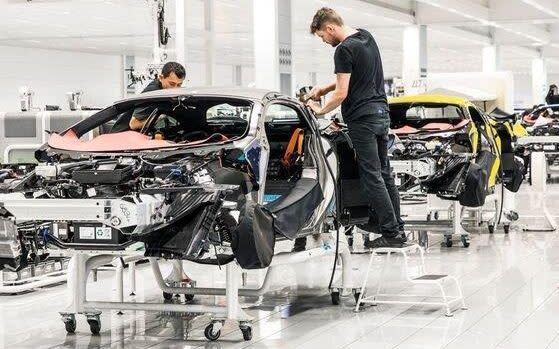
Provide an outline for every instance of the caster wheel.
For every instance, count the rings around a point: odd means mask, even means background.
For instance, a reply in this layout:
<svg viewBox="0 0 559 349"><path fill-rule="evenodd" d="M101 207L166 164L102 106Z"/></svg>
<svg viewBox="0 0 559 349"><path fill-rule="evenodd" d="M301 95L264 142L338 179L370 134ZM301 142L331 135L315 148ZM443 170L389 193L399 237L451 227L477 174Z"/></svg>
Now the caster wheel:
<svg viewBox="0 0 559 349"><path fill-rule="evenodd" d="M432 218L431 214L428 214L426 218L427 221L431 221L432 219Z"/></svg>
<svg viewBox="0 0 559 349"><path fill-rule="evenodd" d="M88 319L87 321L90 327L90 330L93 335L97 335L100 333L101 325L100 321L95 319Z"/></svg>
<svg viewBox="0 0 559 349"><path fill-rule="evenodd" d="M517 212L513 211L509 213L510 219L512 221L517 221L519 218L519 214Z"/></svg>
<svg viewBox="0 0 559 349"><path fill-rule="evenodd" d="M169 293L163 292L163 298L166 300L171 300L173 298L173 294Z"/></svg>
<svg viewBox="0 0 559 349"><path fill-rule="evenodd" d="M439 219L439 212L438 211L434 213L434 219L437 220Z"/></svg>
<svg viewBox="0 0 559 349"><path fill-rule="evenodd" d="M467 236L462 236L461 239L462 243L465 248L468 248L470 245L469 237Z"/></svg>
<svg viewBox="0 0 559 349"><path fill-rule="evenodd" d="M185 301L188 302L194 301L193 300L195 295L191 294L185 294L184 297L185 297Z"/></svg>
<svg viewBox="0 0 559 349"><path fill-rule="evenodd" d="M214 324L212 323L207 326L204 331L204 334L207 339L211 341L215 341L218 340L221 334L221 330L214 332Z"/></svg>
<svg viewBox="0 0 559 349"><path fill-rule="evenodd" d="M450 236L445 236L445 246L449 248L451 248L453 245L452 237Z"/></svg>
<svg viewBox="0 0 559 349"><path fill-rule="evenodd" d="M76 329L76 321L74 316L71 316L64 320L65 328L68 334L74 334Z"/></svg>
<svg viewBox="0 0 559 349"><path fill-rule="evenodd" d="M248 326L246 327L240 328L243 336L243 339L246 341L250 341L252 338L252 327Z"/></svg>
<svg viewBox="0 0 559 349"><path fill-rule="evenodd" d="M510 232L510 225L505 225L503 226L504 232L505 234L509 234Z"/></svg>
<svg viewBox="0 0 559 349"><path fill-rule="evenodd" d="M427 248L429 244L429 240L428 233L426 232L419 232L418 243L421 247Z"/></svg>
<svg viewBox="0 0 559 349"><path fill-rule="evenodd" d="M495 226L493 225L488 225L488 228L489 234L493 234L495 230Z"/></svg>
<svg viewBox="0 0 559 349"><path fill-rule="evenodd" d="M333 305L339 305L340 303L340 292L338 291L335 291L331 292L331 300Z"/></svg>

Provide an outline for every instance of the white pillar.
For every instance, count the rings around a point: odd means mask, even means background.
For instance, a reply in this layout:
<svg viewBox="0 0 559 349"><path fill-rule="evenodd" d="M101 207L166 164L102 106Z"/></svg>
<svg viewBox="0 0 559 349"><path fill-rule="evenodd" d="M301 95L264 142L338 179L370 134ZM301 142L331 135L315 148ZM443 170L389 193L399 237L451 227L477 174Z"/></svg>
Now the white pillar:
<svg viewBox="0 0 559 349"><path fill-rule="evenodd" d="M482 71L485 73L492 73L498 71L499 67L498 68L499 56L499 48L495 45L487 46L482 48Z"/></svg>
<svg viewBox="0 0 559 349"><path fill-rule="evenodd" d="M232 82L234 86L242 86L242 66L240 65L235 65L231 68L233 68L233 72L232 76L233 76Z"/></svg>
<svg viewBox="0 0 559 349"><path fill-rule="evenodd" d="M214 0L205 0L204 3L205 32L206 38L205 63L206 71L206 86L213 86L213 79L215 63L215 43L214 8L215 10L214 3L215 4Z"/></svg>
<svg viewBox="0 0 559 349"><path fill-rule="evenodd" d="M175 52L175 60L179 63L186 67L187 59L186 51L187 47L187 34L186 21L188 9L187 6L186 1L176 1L176 17ZM187 71L187 77L188 75L188 69Z"/></svg>
<svg viewBox="0 0 559 349"><path fill-rule="evenodd" d="M406 88L412 87L414 81L427 76L427 28L424 24L405 27L403 34L403 54L402 77Z"/></svg>
<svg viewBox="0 0 559 349"><path fill-rule="evenodd" d="M545 103L545 98L547 90L547 73L546 69L545 60L541 57L539 58L534 58L532 61L532 101L533 105Z"/></svg>
<svg viewBox="0 0 559 349"><path fill-rule="evenodd" d="M253 0L253 22L254 44L255 87L275 90L279 92L280 86L279 63L278 6L278 0Z"/></svg>

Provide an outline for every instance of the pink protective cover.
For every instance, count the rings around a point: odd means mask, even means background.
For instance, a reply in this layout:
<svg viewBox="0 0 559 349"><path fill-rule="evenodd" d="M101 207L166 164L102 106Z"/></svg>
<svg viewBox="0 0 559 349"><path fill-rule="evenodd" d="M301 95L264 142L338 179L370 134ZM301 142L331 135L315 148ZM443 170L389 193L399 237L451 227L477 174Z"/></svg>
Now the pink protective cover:
<svg viewBox="0 0 559 349"><path fill-rule="evenodd" d="M99 135L92 140L86 141L80 140L71 129L63 136L56 134L52 134L48 141L48 145L53 148L72 151L97 152L111 152L133 150L142 150L153 149L176 146L176 143L163 140L155 140L138 132L132 131L127 131L119 133Z"/></svg>
<svg viewBox="0 0 559 349"><path fill-rule="evenodd" d="M395 134L400 135L412 134L418 132L419 130L413 127L407 125L403 126L403 127L391 130L395 133Z"/></svg>
<svg viewBox="0 0 559 349"><path fill-rule="evenodd" d="M393 132L397 135L404 135L416 133L420 131L425 129L429 131L437 132L442 131L451 131L459 129L463 127L469 123L469 120L465 119L459 123L453 126L452 124L448 123L431 123L427 124L421 128L417 129L408 125L402 127L397 129L393 129Z"/></svg>

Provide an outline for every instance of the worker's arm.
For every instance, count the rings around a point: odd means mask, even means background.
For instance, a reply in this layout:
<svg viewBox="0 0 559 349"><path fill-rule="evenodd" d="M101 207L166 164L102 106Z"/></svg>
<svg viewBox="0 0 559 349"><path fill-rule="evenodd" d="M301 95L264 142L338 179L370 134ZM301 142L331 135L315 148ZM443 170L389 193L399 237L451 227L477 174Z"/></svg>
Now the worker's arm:
<svg viewBox="0 0 559 349"><path fill-rule="evenodd" d="M144 120L140 120L133 116L132 116L130 120L129 125L130 129L133 130L138 131L142 129L146 121L144 118Z"/></svg>
<svg viewBox="0 0 559 349"><path fill-rule="evenodd" d="M140 131L154 110L154 108L152 107L139 107L134 109L132 116L129 122L129 126L131 130Z"/></svg>
<svg viewBox="0 0 559 349"><path fill-rule="evenodd" d="M309 98L316 101L319 101L321 97L335 90L336 86L336 82L333 83L325 86L319 86L313 87L313 88L309 94Z"/></svg>
<svg viewBox="0 0 559 349"><path fill-rule="evenodd" d="M314 111L316 115L323 115L328 113L334 110L339 107L346 98L348 94L350 77L351 77L351 73L339 73L335 75L337 76L334 91L331 97L326 104L322 107L316 103L310 101L306 104Z"/></svg>

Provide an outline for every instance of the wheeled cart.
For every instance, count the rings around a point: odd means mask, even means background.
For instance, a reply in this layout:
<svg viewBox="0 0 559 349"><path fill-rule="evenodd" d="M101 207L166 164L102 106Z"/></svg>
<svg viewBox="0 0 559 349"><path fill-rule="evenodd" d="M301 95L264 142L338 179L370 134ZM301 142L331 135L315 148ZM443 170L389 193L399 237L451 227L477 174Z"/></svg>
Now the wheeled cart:
<svg viewBox="0 0 559 349"><path fill-rule="evenodd" d="M101 331L100 315L102 310L134 310L155 311L210 314L211 320L204 332L207 339L213 341L220 337L222 328L225 321L237 321L244 339L249 341L252 337L252 318L244 312L239 303L239 296L258 296L262 295L270 290L272 277L281 265L301 263L319 257L334 255L337 250L342 266L341 271L340 282L333 284L331 290L332 300L339 299L340 291L351 290L356 293L357 289L354 283L354 270L345 234L332 230L328 232L329 238L324 240L322 245L300 252L280 253L275 255L260 288L256 289L241 289L242 269L234 262L229 263L225 266L226 270L225 288L206 288L198 287L192 284L184 285L171 280L182 274L182 262L173 261L173 277L166 279L162 276L158 258L149 258L156 282L160 289L166 294L204 295L225 296L225 306L192 304L146 303L124 301L121 286L119 290L118 301L113 302L88 300L86 288L88 276L94 268L109 263L116 257L129 258L144 258L142 251L73 251L71 262L68 271L68 287L69 303L64 311L60 312L67 331L71 333L76 330L76 314L85 314L92 334L97 334ZM336 250L335 237L339 237L339 244Z"/></svg>

